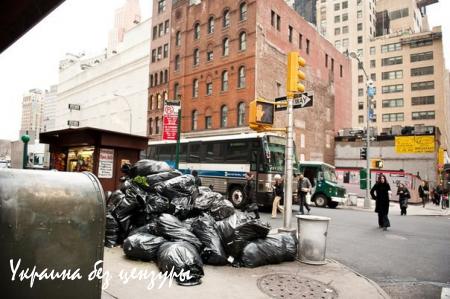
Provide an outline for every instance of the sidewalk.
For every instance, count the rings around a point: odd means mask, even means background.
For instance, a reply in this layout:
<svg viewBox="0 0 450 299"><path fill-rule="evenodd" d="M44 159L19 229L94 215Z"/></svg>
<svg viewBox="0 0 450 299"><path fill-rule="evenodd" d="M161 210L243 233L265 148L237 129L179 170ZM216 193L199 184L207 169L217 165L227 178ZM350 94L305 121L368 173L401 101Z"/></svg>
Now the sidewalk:
<svg viewBox="0 0 450 299"><path fill-rule="evenodd" d="M450 209L443 209L431 203L427 203L424 208L421 204L417 205L413 205L409 204L408 206L407 213L408 216L450 216ZM351 209L363 211L368 211L373 212L375 208L375 201L371 200L371 209L364 209L363 204L364 198L358 198L358 206L351 206L339 205L339 208L347 209ZM394 214L398 213L400 216L400 208L398 202L390 202L390 206L389 211L390 214Z"/></svg>
<svg viewBox="0 0 450 299"><path fill-rule="evenodd" d="M335 261L329 260L326 265L318 266L307 265L296 261L277 265L265 266L251 269L247 268L234 268L230 266L217 267L205 265L204 269L205 275L202 280L202 284L197 286L185 287L178 286L174 281L169 288L167 280L160 290L158 287L161 281L156 281L154 289L147 289L150 279L144 280L132 279L125 285L119 278L120 271L132 272L132 269L160 272L154 262L147 262L133 261L126 259L121 248L105 248L104 264L104 270L109 271L111 278L109 286L102 294L103 299L118 298L122 299L133 298L210 298L218 299L227 298L343 298L390 298L387 294L374 282L354 272L345 266ZM272 297L267 294L272 292ZM267 293L263 292L263 288Z"/></svg>

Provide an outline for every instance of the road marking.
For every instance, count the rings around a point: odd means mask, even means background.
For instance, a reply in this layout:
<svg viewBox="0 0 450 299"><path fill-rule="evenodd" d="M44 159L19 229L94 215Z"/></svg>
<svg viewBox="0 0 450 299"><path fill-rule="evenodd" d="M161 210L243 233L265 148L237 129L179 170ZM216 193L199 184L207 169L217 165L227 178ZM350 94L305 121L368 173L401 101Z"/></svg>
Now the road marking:
<svg viewBox="0 0 450 299"><path fill-rule="evenodd" d="M391 234L386 234L386 238L396 240L407 240L407 238L397 235Z"/></svg>

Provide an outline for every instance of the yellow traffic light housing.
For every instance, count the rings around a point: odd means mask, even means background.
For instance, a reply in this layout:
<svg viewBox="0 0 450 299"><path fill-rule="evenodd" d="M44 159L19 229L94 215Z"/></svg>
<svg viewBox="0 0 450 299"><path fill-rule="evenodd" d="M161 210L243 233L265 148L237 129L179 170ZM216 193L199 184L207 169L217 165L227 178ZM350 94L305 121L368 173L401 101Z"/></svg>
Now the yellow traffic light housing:
<svg viewBox="0 0 450 299"><path fill-rule="evenodd" d="M305 80L306 76L304 72L299 69L306 65L306 61L302 58L298 52L288 52L287 73L287 93L299 93L297 92L303 93L305 90L305 86L300 82Z"/></svg>
<svg viewBox="0 0 450 299"><path fill-rule="evenodd" d="M258 99L257 99L249 103L249 123L259 125L268 125L272 126L274 121L274 102Z"/></svg>
<svg viewBox="0 0 450 299"><path fill-rule="evenodd" d="M371 162L371 168L372 168L376 169L375 168L379 169L383 168L384 164L383 160L379 159L372 159Z"/></svg>

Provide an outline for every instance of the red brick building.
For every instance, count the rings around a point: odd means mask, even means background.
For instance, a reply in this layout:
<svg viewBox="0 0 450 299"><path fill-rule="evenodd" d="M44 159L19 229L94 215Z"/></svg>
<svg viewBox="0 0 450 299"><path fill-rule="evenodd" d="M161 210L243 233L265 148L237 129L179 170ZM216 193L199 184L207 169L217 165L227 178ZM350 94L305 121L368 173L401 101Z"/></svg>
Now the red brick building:
<svg viewBox="0 0 450 299"><path fill-rule="evenodd" d="M211 0L181 0L173 2L171 21L169 83L169 98L176 98L177 93L182 98L182 133L220 129L248 130L248 103L257 97L272 99L285 95L286 67L287 55L288 51L299 51L307 62L306 72L307 76L306 90L314 93L314 107L295 111L295 140L299 157L308 160L321 160L333 163L335 130L351 126L351 86L350 61L340 53L311 26L282 0L257 1L253 0L238 1L232 0L215 1ZM284 126L285 112L277 112L276 117L277 126Z"/></svg>

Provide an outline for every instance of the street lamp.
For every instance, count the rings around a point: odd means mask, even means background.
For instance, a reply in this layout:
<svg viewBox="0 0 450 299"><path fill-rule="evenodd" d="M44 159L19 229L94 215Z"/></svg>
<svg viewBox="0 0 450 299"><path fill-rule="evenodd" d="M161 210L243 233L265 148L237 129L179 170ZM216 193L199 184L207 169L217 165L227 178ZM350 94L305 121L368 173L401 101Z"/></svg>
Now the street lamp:
<svg viewBox="0 0 450 299"><path fill-rule="evenodd" d="M113 95L117 97L119 97L123 99L127 105L128 106L129 114L129 132L131 135L132 131L132 110L130 105L128 101L125 96L114 93Z"/></svg>
<svg viewBox="0 0 450 299"><path fill-rule="evenodd" d="M348 55L352 58L357 60L358 64L358 69L360 66L364 73L366 79L367 89L367 105L366 128L366 149L367 147L366 156L366 195L364 201L364 208L368 209L371 208L371 204L369 196L370 184L371 181L370 176L370 128L371 112L370 114L371 106L371 102L374 92L373 81L369 78L365 69L363 63L360 59L360 54L352 50Z"/></svg>

